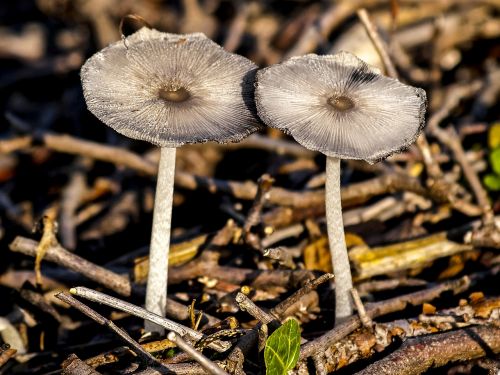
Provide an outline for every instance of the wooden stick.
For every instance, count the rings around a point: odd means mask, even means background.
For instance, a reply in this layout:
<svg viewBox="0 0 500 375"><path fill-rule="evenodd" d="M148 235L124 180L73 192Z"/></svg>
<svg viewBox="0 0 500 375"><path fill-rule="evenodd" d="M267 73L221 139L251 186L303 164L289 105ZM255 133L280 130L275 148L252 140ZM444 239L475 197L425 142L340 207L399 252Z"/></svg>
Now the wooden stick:
<svg viewBox="0 0 500 375"><path fill-rule="evenodd" d="M457 293L467 289L471 283L469 277L465 277L460 279L448 281L427 289L375 303L366 305L366 314L372 319L382 315L397 311L403 310L409 304L416 306L424 302L432 300L438 297L445 291L451 291ZM316 352L324 350L333 343L338 341L361 326L361 321L359 316L352 316L330 331L318 338L305 344L301 348L300 359L302 360L313 355Z"/></svg>
<svg viewBox="0 0 500 375"><path fill-rule="evenodd" d="M273 316L259 308L253 301L244 294L240 292L238 292L235 299L239 306L242 311L246 311L255 318L264 324L268 324L275 320Z"/></svg>
<svg viewBox="0 0 500 375"><path fill-rule="evenodd" d="M92 280L110 289L123 296L130 296L131 292L131 284L128 279L82 258L68 251L58 244L53 246L47 247L44 259L58 264L69 269L79 273ZM14 240L9 246L10 251L19 252L34 257L36 256L36 251L39 243L30 239L18 236Z"/></svg>
<svg viewBox="0 0 500 375"><path fill-rule="evenodd" d="M164 366L158 361L152 355L143 349L142 346L129 336L127 332L117 326L110 320L104 317L89 307L65 292L60 292L55 295L57 298L75 308L99 324L107 327L116 334L140 357L149 365L154 364L160 366Z"/></svg>
<svg viewBox="0 0 500 375"><path fill-rule="evenodd" d="M206 337L201 333L193 330L180 324L150 312L140 307L105 294L85 287L78 287L70 289L70 293L76 295L94 302L100 303L109 306L118 310L123 311L138 317L152 322L168 330L176 331L180 335L189 337L192 341L198 341ZM220 341L216 341L208 345L213 349L221 352L227 349L228 345Z"/></svg>
<svg viewBox="0 0 500 375"><path fill-rule="evenodd" d="M369 15L366 9L362 8L357 11L357 14L365 29L369 37L377 51L381 59L386 70L387 75L392 78L397 78L398 74L395 67L390 58L388 52L388 47L381 37L374 23L370 19Z"/></svg>
<svg viewBox="0 0 500 375"><path fill-rule="evenodd" d="M455 361L464 361L500 353L500 329L495 327L482 327L473 327L450 332L411 339L405 342L401 348L390 354L377 362L372 364L356 374L359 375L380 374L391 375L414 375L421 374L434 367L440 367Z"/></svg>
<svg viewBox="0 0 500 375"><path fill-rule="evenodd" d="M185 352L193 359L199 363L203 368L213 375L228 375L228 373L220 368L218 365L211 361L201 353L195 349L187 342L180 336L172 331L168 334L167 338L175 343Z"/></svg>
<svg viewBox="0 0 500 375"><path fill-rule="evenodd" d="M84 361L80 360L75 354L71 354L62 364L62 375L102 375L98 371L94 370L91 366L87 365Z"/></svg>

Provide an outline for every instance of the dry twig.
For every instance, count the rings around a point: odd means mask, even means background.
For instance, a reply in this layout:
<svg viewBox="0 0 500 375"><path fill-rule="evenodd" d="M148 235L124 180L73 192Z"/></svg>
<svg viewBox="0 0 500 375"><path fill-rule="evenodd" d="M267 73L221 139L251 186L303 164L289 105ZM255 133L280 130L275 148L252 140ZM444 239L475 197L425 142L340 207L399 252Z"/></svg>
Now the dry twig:
<svg viewBox="0 0 500 375"><path fill-rule="evenodd" d="M94 264L64 249L59 244L55 244L46 248L46 252L44 258L49 261L56 263L81 274L90 279L110 289L123 296L130 296L131 292L131 285L128 279L100 266ZM34 257L39 246L37 242L23 237L16 237L9 247L11 251L18 252Z"/></svg>
<svg viewBox="0 0 500 375"><path fill-rule="evenodd" d="M130 346L132 350L148 364L154 364L162 366L153 356L142 348L135 340L130 337L126 331L117 326L111 321L107 319L86 305L72 297L72 296L64 292L56 293L57 298L75 308L99 324L107 327L116 334L128 345Z"/></svg>
<svg viewBox="0 0 500 375"><path fill-rule="evenodd" d="M406 341L401 348L390 354L386 357L357 373L359 375L377 374L398 375L416 375L424 372L431 368L444 366L450 362L469 360L500 353L500 329L495 327L472 327L450 332L413 339Z"/></svg>

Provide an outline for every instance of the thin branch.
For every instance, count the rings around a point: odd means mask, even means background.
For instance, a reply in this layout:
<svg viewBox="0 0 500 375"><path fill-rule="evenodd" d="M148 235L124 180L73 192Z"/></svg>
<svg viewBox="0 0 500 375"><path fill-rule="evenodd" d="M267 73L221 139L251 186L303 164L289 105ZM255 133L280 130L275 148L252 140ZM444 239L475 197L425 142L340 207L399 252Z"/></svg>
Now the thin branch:
<svg viewBox="0 0 500 375"><path fill-rule="evenodd" d="M0 351L0 369L12 358L16 355L17 351L16 349L8 348L9 349L1 350Z"/></svg>
<svg viewBox="0 0 500 375"><path fill-rule="evenodd" d="M256 319L260 321L263 324L268 324L275 320L273 316L259 308L253 301L244 294L240 292L238 292L235 299L239 306L242 311L246 311Z"/></svg>
<svg viewBox="0 0 500 375"><path fill-rule="evenodd" d="M443 292L450 291L457 293L466 290L471 284L468 276L460 279L445 282L424 290L396 297L379 302L366 305L366 315L372 319L390 313L402 310L409 304L416 306L439 297ZM341 339L361 326L361 321L359 316L352 316L347 319L336 327L320 337L303 345L301 349L300 359L304 359L311 356L316 352L324 350L333 343Z"/></svg>
<svg viewBox="0 0 500 375"><path fill-rule="evenodd" d="M360 319L363 326L364 327L370 329L373 327L373 322L371 319L367 314L358 292L356 288L352 288L351 291L352 298Z"/></svg>
<svg viewBox="0 0 500 375"><path fill-rule="evenodd" d="M411 339L405 342L401 348L390 354L379 361L370 365L356 374L360 375L376 374L395 375L414 375L421 374L432 368L444 366L450 362L469 360L500 353L500 329L495 327L473 327L450 332Z"/></svg>
<svg viewBox="0 0 500 375"><path fill-rule="evenodd" d="M23 136L4 140L0 140L0 154L6 154L10 153L30 147L32 143L32 137L30 136Z"/></svg>
<svg viewBox="0 0 500 375"><path fill-rule="evenodd" d="M130 296L131 292L131 283L127 278L119 275L107 269L90 262L66 250L58 244L54 244L54 246L47 247L44 259L58 264L69 269L79 273L92 280L110 289L123 296ZM19 252L30 256L35 257L38 246L38 242L34 241L30 239L18 236L14 240L9 246L10 251Z"/></svg>
<svg viewBox="0 0 500 375"><path fill-rule="evenodd" d="M192 341L198 341L206 337L201 333L193 330L180 324L150 312L140 307L105 294L85 287L77 287L70 290L71 293L94 302L100 303L118 310L126 312L142 319L150 321L168 330L174 331L180 335L189 337ZM217 341L208 345L213 349L219 351L225 351L227 348L227 344Z"/></svg>
<svg viewBox="0 0 500 375"><path fill-rule="evenodd" d="M467 202L450 199L448 189L440 189L438 184L429 188L422 187L417 179L401 175L389 174L374 179L350 185L342 190L342 202L345 207L365 202L374 196L390 192L407 190L432 199L438 202L449 201L455 209L467 215L477 215L481 210ZM149 176L157 176L157 165L138 155L127 150L81 139L67 135L46 134L42 137L46 147L61 152L88 157L126 167ZM227 193L239 199L246 200L254 200L258 189L256 184L250 181L243 182L219 180L207 177L197 176L177 170L175 177L176 187L191 190L202 188L212 193ZM300 208L297 212L313 209L320 212L324 209L324 190L291 191L280 187L274 187L269 190L268 202L272 204ZM264 222L270 222L269 215L265 214L263 218Z"/></svg>
<svg viewBox="0 0 500 375"><path fill-rule="evenodd" d="M102 374L98 372L81 360L74 354L71 354L62 364L62 375L99 375Z"/></svg>
<svg viewBox="0 0 500 375"><path fill-rule="evenodd" d="M77 163L77 169L70 176L69 181L62 194L59 225L59 229L62 245L69 250L75 250L77 243L76 225L77 227L76 213L77 209L81 202L83 196L86 191L86 178L84 172L81 170L85 164L83 160L79 160Z"/></svg>
<svg viewBox="0 0 500 375"><path fill-rule="evenodd" d="M284 314L291 306L300 301L302 297L314 290L320 285L334 278L334 274L327 273L312 280L307 281L304 286L295 292L286 299L278 304L271 310L271 314L272 314L281 320L285 318Z"/></svg>
<svg viewBox="0 0 500 375"><path fill-rule="evenodd" d="M341 340L333 344L323 352L319 353L318 358L323 362L329 374L362 359L368 359L396 342L395 338L406 340L415 337L441 333L471 326L496 326L499 311L498 307L500 302L498 298L475 300L471 299L470 304L461 299L458 306L436 312L428 309L430 315L421 314L418 318L400 319L384 323L377 323L373 329L359 329Z"/></svg>
<svg viewBox="0 0 500 375"><path fill-rule="evenodd" d="M228 373L221 369L218 365L211 361L201 353L195 349L187 342L180 336L172 331L168 334L167 338L176 344L193 359L199 363L206 371L213 375L228 375Z"/></svg>
<svg viewBox="0 0 500 375"><path fill-rule="evenodd" d="M394 65L387 51L388 47L381 37L374 23L370 19L369 15L366 9L362 8L357 11L357 14L365 29L365 30L377 51L382 61L386 71L387 75L392 78L397 78L398 74Z"/></svg>
<svg viewBox="0 0 500 375"><path fill-rule="evenodd" d="M160 362L156 360L153 356L142 348L133 338L129 336L127 332L117 326L110 320L104 317L89 307L65 292L60 292L55 295L57 298L75 308L99 324L107 327L116 334L128 345L130 346L132 350L148 364L153 364L163 366Z"/></svg>
<svg viewBox="0 0 500 375"><path fill-rule="evenodd" d="M287 59L291 57L313 52L321 42L326 41L329 34L337 27L348 18L355 13L356 9L363 6L374 5L383 1L379 0L351 0L353 1L341 2L335 2L322 12L320 13L321 17L310 25L307 29L303 31L301 36L295 44L285 55L282 59Z"/></svg>

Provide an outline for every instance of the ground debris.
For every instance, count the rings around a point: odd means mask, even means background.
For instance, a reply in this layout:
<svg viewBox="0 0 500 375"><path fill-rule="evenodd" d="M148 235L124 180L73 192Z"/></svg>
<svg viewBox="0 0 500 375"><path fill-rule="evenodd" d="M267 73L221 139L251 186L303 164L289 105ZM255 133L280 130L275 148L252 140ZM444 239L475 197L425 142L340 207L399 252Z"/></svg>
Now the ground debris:
<svg viewBox="0 0 500 375"><path fill-rule="evenodd" d="M497 2L340 0L335 2L203 0L77 1L36 0L0 4L0 86L2 90L0 138L0 248L0 373L126 374L203 373L264 373L263 352L272 333L289 319L296 319L301 329L299 361L291 373L419 374L440 366L443 373L499 372L500 341L499 250L500 246L500 69L497 62L500 21ZM109 131L86 110L79 73L85 58L145 25L171 33L203 32L226 49L251 59L262 68L296 55L334 53L345 49L394 78L426 90L428 101L426 128L416 144L375 165L356 160L343 161L341 199L347 246L354 279L355 314L340 322L333 322L335 277L332 272L325 220L325 159L275 129L264 128L238 143L185 145L177 150L166 318L161 321L175 336L143 336L143 319L157 319L143 309L154 196L160 150L142 142L131 140Z"/></svg>

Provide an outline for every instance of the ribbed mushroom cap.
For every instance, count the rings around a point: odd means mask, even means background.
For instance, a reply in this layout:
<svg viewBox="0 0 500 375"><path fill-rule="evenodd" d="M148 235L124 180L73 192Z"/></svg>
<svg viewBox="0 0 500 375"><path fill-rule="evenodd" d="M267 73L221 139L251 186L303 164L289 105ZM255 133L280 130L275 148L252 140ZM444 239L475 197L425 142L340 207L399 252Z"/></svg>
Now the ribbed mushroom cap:
<svg viewBox="0 0 500 375"><path fill-rule="evenodd" d="M308 149L318 151L330 156L346 159L360 159L372 162L382 159L397 151L405 148L415 141L423 127L426 104L426 96L424 90L403 84L397 80L382 76L380 72L348 52L341 52L334 55L318 56L313 54L291 59L283 63L258 71L255 96L258 114L267 125L280 129L290 134L301 144Z"/></svg>
<svg viewBox="0 0 500 375"><path fill-rule="evenodd" d="M112 44L89 58L82 68L81 74L84 96L89 110L104 123L127 137L148 141L162 147L177 147L184 144L210 141L227 142L238 141L258 129L258 123L253 113L253 83L256 67L252 62L241 56L229 53L201 33L181 35L165 33L145 27L123 40Z"/></svg>

